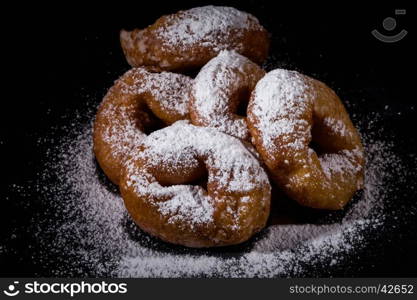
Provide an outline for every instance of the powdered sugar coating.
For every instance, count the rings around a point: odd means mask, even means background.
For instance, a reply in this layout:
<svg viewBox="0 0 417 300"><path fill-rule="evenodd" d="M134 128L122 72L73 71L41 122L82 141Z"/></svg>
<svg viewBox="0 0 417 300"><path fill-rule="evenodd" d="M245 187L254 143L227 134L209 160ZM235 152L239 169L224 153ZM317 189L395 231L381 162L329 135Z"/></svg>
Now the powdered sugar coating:
<svg viewBox="0 0 417 300"><path fill-rule="evenodd" d="M182 11L161 17L153 24L142 30L136 29L130 32L121 30L120 39L123 50L130 65L135 66L149 66L157 70L180 70L195 69L200 67L223 50L234 50L250 58L256 62L261 63L266 59L269 48L269 35L254 16L231 7L213 6L204 6Z"/></svg>
<svg viewBox="0 0 417 300"><path fill-rule="evenodd" d="M111 154L115 157L119 156L123 156L130 151L134 145L139 145L145 136L147 135L137 127L137 124L133 118L129 116L130 112L134 110L134 106L120 107L110 103L103 112L110 119L116 120L115 121L112 126L106 127L102 136L103 141L107 143L109 146Z"/></svg>
<svg viewBox="0 0 417 300"><path fill-rule="evenodd" d="M150 163L156 166L166 164L176 166L193 165L197 164L197 157L206 157L206 166L219 171L215 173L210 173L208 181L215 181L228 192L248 192L269 183L267 176L260 163L245 147L240 141L234 138L210 128L197 127L192 125L187 121L179 121L168 127L153 133L144 140L142 144L146 150L136 153L131 162L138 159L146 157L151 157ZM184 149L190 150L185 154Z"/></svg>
<svg viewBox="0 0 417 300"><path fill-rule="evenodd" d="M200 225L197 237L204 236L200 226L212 227L235 232L236 236L232 240L239 240L239 235L243 231L246 239L260 228L259 222L264 225L268 216L270 196L270 187L268 178L259 161L246 148L239 140L214 129L194 126L187 121L178 121L169 127L156 131L144 139L141 148L132 159L126 163L126 172L121 189L129 210L131 197L136 198L132 193L138 195L139 201L144 201L157 209L159 213L167 218L167 222L191 231L196 230L194 225ZM206 168L208 175L207 190L200 186L194 185L181 184L164 186L158 182L157 175L163 173L175 175L181 173L191 174L200 168ZM227 223L218 221L226 217L215 218L214 214L229 215ZM212 245L219 243L219 238L213 235L207 238L214 240Z"/></svg>
<svg viewBox="0 0 417 300"><path fill-rule="evenodd" d="M250 93L255 86L257 81L264 75L264 71L258 66L245 57L234 51L227 51L225 50L220 52L218 56L209 61L201 70L195 79L192 91L192 99L190 103L191 120L196 125L212 127L231 135L243 139L249 139L249 133L246 122L245 117L239 116L235 113L239 102L248 100L241 97L249 97Z"/></svg>
<svg viewBox="0 0 417 300"><path fill-rule="evenodd" d="M357 163L357 157L363 157L363 152L360 148L356 148L352 150L343 150L338 153L330 154L324 154L319 157L321 167L326 177L329 181L336 177L353 177L362 172L363 166ZM363 183L362 180L357 180L357 189L361 188ZM335 184L337 185L337 181Z"/></svg>
<svg viewBox="0 0 417 300"><path fill-rule="evenodd" d="M327 127L331 129L334 133L343 136L347 136L349 133L345 123L341 120L337 119L333 117L325 117L323 121L326 126Z"/></svg>
<svg viewBox="0 0 417 300"><path fill-rule="evenodd" d="M177 14L167 16L167 26L158 28L156 35L162 40L164 45L187 47L191 47L196 44L211 47L216 51L227 49L229 48L231 35L236 34L233 38L239 37L243 30L251 30L249 29L263 30L256 17L231 7L214 6L197 7L184 11L182 11ZM239 45L240 49L245 45Z"/></svg>
<svg viewBox="0 0 417 300"><path fill-rule="evenodd" d="M189 88L192 83L192 79L190 77L175 73L169 72L163 72L157 73L149 72L143 68L133 68L123 76L130 77L134 80L128 84L121 80L122 89L122 93L130 94L135 96L149 94L157 101L161 108L168 111L171 114L185 116L188 114L189 93Z"/></svg>
<svg viewBox="0 0 417 300"><path fill-rule="evenodd" d="M262 145L271 153L278 148L274 142L277 138L281 138L286 143L281 146L298 151L304 149L306 144L311 140L311 125L303 118L306 111L310 109L315 91L307 83L309 79L295 71L289 71L281 69L277 69L270 72L262 79L258 83L253 93L253 101L250 103L253 114L257 116L255 126L262 134ZM297 137L291 138L294 134Z"/></svg>
<svg viewBox="0 0 417 300"><path fill-rule="evenodd" d="M153 177L153 181L149 182L149 174L137 173L130 177L127 183L128 186L133 185L136 191L142 195L149 197L151 196L157 199L170 199L166 201L155 202L154 204L158 207L158 211L163 215L168 217L168 223L175 223L178 221L188 221L192 226L195 224L205 224L213 221L213 212L214 212L212 199L207 194L202 187L190 185L181 185L163 186L157 182Z"/></svg>
<svg viewBox="0 0 417 300"><path fill-rule="evenodd" d="M257 159L236 139L212 129L193 126L186 121L179 121L169 127L155 132L146 138L143 142L144 151L140 151L127 165L128 173L132 173L126 185L133 186L138 193L164 195L172 194L174 198L159 205L161 213L169 213L173 207L177 208L185 204L184 211L188 212L184 214L179 213L176 218L188 218L192 213L197 215L191 216L192 220L201 222L212 220L210 216L213 210L209 208L212 204L211 196L199 186L188 186L180 185L164 187L155 182L151 183L143 177L148 174L140 174L143 176L137 176L134 163L138 159L149 158L148 163L153 167L159 166L188 167L192 168L198 166L198 157L206 157L205 162L207 168L217 172L209 172L208 182L218 182L218 188L231 193L246 193L258 189L263 186L269 186L269 181L266 174ZM203 217L200 210L191 210L199 205L205 208L205 214ZM247 201L247 196L242 196L243 202ZM263 200L268 201L267 197Z"/></svg>

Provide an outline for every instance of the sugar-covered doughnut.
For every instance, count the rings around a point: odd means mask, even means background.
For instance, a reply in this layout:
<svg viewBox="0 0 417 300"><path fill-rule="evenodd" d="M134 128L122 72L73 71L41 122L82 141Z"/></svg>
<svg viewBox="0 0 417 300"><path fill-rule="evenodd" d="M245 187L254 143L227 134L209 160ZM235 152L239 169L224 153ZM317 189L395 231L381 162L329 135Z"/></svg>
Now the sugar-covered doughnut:
<svg viewBox="0 0 417 300"><path fill-rule="evenodd" d="M270 185L267 176L258 159L249 151L239 139L230 136L214 129L191 125L188 121L179 121L170 126L154 132L144 139L139 151L126 163L120 184L120 188L126 207L133 219L141 229L166 241L191 247L210 247L237 244L245 241L265 226L269 214L270 204ZM205 187L196 183L205 179L204 178L208 181Z"/></svg>
<svg viewBox="0 0 417 300"><path fill-rule="evenodd" d="M122 166L130 153L152 129L156 129L179 120L188 118L188 107L190 87L192 83L192 79L186 76L167 72L157 73L152 73L142 68L133 68L118 79L109 90L103 100L96 115L93 138L95 155L100 166L112 182L118 185Z"/></svg>
<svg viewBox="0 0 417 300"><path fill-rule="evenodd" d="M190 118L192 123L196 125L215 128L226 133L245 140L249 139L249 131L246 122L246 112L242 115L237 114L238 108L242 101L248 102L250 94L254 88L259 79L263 77L265 73L259 66L237 52L224 50L217 56L209 61L200 71L195 79L191 94L190 107Z"/></svg>
<svg viewBox="0 0 417 300"><path fill-rule="evenodd" d="M303 205L316 208L331 209L341 209L351 199L353 195L363 185L364 155L360 137L352 122L344 106L334 91L321 82L294 71L277 69L268 73L257 84L251 96L248 108L248 124L255 145L277 184L291 197Z"/></svg>
<svg viewBox="0 0 417 300"><path fill-rule="evenodd" d="M162 16L152 25L142 30L138 29L131 31L122 30L120 36L121 45L130 66L149 66L156 70L173 70L178 71L199 68L216 55L222 50L235 50L243 55L248 57L255 62L260 63L266 59L269 48L269 34L254 16L231 7L213 6L204 6L182 11L169 15Z"/></svg>

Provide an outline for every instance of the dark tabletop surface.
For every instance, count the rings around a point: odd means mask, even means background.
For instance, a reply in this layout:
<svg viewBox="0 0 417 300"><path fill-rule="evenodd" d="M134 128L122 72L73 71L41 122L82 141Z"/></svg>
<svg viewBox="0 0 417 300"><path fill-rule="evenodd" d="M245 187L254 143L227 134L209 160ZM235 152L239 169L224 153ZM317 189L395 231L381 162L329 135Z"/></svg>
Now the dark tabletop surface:
<svg viewBox="0 0 417 300"><path fill-rule="evenodd" d="M40 162L48 146L39 147L36 142L38 138L48 134L50 127L63 125L69 120L60 118L83 106L86 96L98 102L115 79L129 68L122 54L118 41L118 31L122 28L144 27L163 14L195 6L216 3L212 1L194 1L190 3L172 0L170 4L155 2L142 7L137 0L136 4L116 3L93 7L70 4L44 7L40 6L9 8L13 17L6 29L7 42L2 45L9 53L3 57L9 82L3 83L0 146L2 154L2 167L0 219L1 223L0 240L9 250L0 255L0 276L21 276L44 275L49 274L32 261L29 245L36 248L36 240L27 229L32 215L42 208L35 197L30 199L12 190L11 184L26 185L35 179L42 166ZM411 93L416 85L412 71L414 33L411 27L411 11L405 15L394 15L394 9L408 7L380 6L365 8L360 5L352 6L337 5L320 7L311 5L273 6L265 1L225 1L221 3L253 13L272 34L272 53L281 66L298 70L322 80L334 88L342 98L356 99L364 107L364 111L380 111L387 105L403 114L385 118L386 131L394 134L398 153L417 153L416 132L417 112L415 95ZM333 276L416 276L417 225L415 219L405 218L394 230L387 230L386 236L378 240L378 253L362 253L362 259L342 269L334 270ZM396 43L382 43L370 34L374 28L387 35L391 35L405 29L410 32L404 39ZM407 191L411 185L404 185L404 195L394 195L404 205L416 206L416 193ZM382 21L389 16L396 18L397 26L391 33L384 28ZM10 232L14 232L13 241L9 238Z"/></svg>

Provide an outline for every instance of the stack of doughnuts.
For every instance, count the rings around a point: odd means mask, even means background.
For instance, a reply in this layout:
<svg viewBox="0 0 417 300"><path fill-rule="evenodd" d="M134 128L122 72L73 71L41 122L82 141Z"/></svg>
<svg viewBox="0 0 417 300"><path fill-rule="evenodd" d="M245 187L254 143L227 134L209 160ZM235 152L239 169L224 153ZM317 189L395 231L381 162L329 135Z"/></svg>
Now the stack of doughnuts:
<svg viewBox="0 0 417 300"><path fill-rule="evenodd" d="M121 45L131 69L121 76L108 91L99 107L94 124L93 137L95 157L103 171L114 184L118 185L127 210L134 221L141 229L165 241L190 247L210 247L232 245L246 241L266 226L270 212L271 184L302 205L313 208L335 210L342 209L363 184L364 155L360 137L341 101L331 88L319 81L295 71L276 69L267 73L260 65L267 57L269 48L269 34L254 16L230 7L204 6L161 17L152 25L142 30L122 31L120 35ZM194 79L180 72L195 70L197 74Z"/></svg>

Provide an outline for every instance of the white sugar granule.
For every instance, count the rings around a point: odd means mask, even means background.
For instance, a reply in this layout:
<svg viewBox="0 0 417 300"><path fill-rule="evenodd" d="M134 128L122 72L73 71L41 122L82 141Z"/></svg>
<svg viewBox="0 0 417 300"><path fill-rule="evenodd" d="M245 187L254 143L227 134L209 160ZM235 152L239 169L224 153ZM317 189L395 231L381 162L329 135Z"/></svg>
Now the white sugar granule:
<svg viewBox="0 0 417 300"><path fill-rule="evenodd" d="M116 190L107 184L104 177L97 168L92 151L91 124L81 126L75 121L68 130L68 135L60 141L54 143L58 148L51 148L47 156L45 170L40 176L36 192L48 208L46 216L36 221L33 227L42 249L34 259L55 276L104 276L127 277L193 277L197 276L220 277L246 277L301 276L307 272L311 266L318 265L326 268L340 264L351 254L366 246L367 238L365 231L378 232L384 225L384 203L396 187L389 184L395 179L398 182L404 181L406 177L412 175L396 154L392 152L393 145L384 134L377 134L381 129L377 122L373 128L371 122L361 121L366 127L362 131L367 157L366 177L364 190L347 210L343 218L337 222L325 224L283 224L270 226L248 246L236 253L220 255L217 249L190 250L165 244L141 232L131 221L125 209L121 198ZM25 188L15 187L24 193Z"/></svg>

